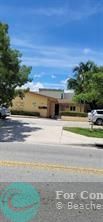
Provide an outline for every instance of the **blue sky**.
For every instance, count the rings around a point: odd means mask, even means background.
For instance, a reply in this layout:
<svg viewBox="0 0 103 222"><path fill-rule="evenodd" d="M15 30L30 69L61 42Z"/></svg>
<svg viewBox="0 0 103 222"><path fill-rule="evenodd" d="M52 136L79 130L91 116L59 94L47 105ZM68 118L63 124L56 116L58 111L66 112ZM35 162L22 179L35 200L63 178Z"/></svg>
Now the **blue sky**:
<svg viewBox="0 0 103 222"><path fill-rule="evenodd" d="M38 87L55 88L66 88L66 79L72 75L72 70L75 65L82 61L92 60L99 65L103 64L103 20L103 0L37 0L8 0L0 0L0 15L1 21L9 24L9 35L10 33L12 47L20 50L23 55L22 59L24 64L32 66L32 71L31 75L33 79L32 83L28 84L32 90L38 89Z"/></svg>

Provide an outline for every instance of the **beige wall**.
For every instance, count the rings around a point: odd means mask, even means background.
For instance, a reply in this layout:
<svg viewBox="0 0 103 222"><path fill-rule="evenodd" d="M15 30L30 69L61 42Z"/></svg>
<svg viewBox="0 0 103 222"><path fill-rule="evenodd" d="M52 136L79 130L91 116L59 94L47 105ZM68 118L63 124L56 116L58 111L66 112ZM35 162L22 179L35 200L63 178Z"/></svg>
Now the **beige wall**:
<svg viewBox="0 0 103 222"><path fill-rule="evenodd" d="M55 115L55 102L48 100L48 117L54 117Z"/></svg>
<svg viewBox="0 0 103 222"><path fill-rule="evenodd" d="M11 110L22 111L35 112L39 112L41 117L49 117L54 115L55 109L55 104L57 101L55 99L51 98L41 95L40 95L36 93L35 93L30 92L26 93L24 98L22 99L19 97L17 97L12 101L13 105L11 109ZM42 108L43 106L47 108L46 109Z"/></svg>
<svg viewBox="0 0 103 222"><path fill-rule="evenodd" d="M85 105L81 104L76 104L76 112L84 112L85 110Z"/></svg>
<svg viewBox="0 0 103 222"><path fill-rule="evenodd" d="M40 109L39 107L45 106L47 107L48 102L48 98L32 93L28 92L30 93L26 93L24 99L23 97L23 101L20 97L16 97L13 101L13 105L11 109L13 110L24 111L35 112L39 112L40 114L40 116L45 117L47 117L47 109Z"/></svg>
<svg viewBox="0 0 103 222"><path fill-rule="evenodd" d="M85 105L81 104L74 103L70 102L66 103L62 104L64 103L60 104L60 111L69 111L80 112L84 112L85 110ZM71 110L71 106L72 108L75 107L75 111L73 110Z"/></svg>

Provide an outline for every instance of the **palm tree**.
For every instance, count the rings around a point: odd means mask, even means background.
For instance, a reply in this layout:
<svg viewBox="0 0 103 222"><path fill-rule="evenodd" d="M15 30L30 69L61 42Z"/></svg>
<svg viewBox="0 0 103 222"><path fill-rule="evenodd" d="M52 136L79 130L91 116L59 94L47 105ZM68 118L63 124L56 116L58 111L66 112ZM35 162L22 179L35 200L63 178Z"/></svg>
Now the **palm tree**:
<svg viewBox="0 0 103 222"><path fill-rule="evenodd" d="M87 80L87 78L88 78L86 74L89 72L93 72L91 73L95 72L96 73L98 68L97 67L94 62L90 61L89 61L85 63L82 62L77 66L73 69L74 77L69 79L68 78L67 85L67 89L74 89L75 93L78 94L83 92L84 90L85 84L85 80Z"/></svg>

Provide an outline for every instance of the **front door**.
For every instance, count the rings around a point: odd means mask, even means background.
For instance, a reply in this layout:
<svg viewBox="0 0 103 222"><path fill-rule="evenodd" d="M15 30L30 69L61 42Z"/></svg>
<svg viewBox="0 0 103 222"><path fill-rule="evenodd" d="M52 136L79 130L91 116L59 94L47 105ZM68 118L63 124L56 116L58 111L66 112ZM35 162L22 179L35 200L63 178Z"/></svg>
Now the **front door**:
<svg viewBox="0 0 103 222"><path fill-rule="evenodd" d="M58 116L59 114L59 104L55 104L55 116Z"/></svg>

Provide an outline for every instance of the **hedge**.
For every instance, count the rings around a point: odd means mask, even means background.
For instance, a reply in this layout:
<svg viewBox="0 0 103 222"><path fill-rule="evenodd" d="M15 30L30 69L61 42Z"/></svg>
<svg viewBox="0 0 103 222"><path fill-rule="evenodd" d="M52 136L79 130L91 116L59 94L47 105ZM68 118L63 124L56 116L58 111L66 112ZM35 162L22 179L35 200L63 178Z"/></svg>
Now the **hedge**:
<svg viewBox="0 0 103 222"><path fill-rule="evenodd" d="M83 117L87 117L87 113L79 112L72 112L66 111L62 111L61 113L60 111L60 116L72 116Z"/></svg>
<svg viewBox="0 0 103 222"><path fill-rule="evenodd" d="M11 114L14 115L18 115L31 116L35 116L39 117L40 115L40 113L39 112L35 112L23 111L11 110Z"/></svg>

